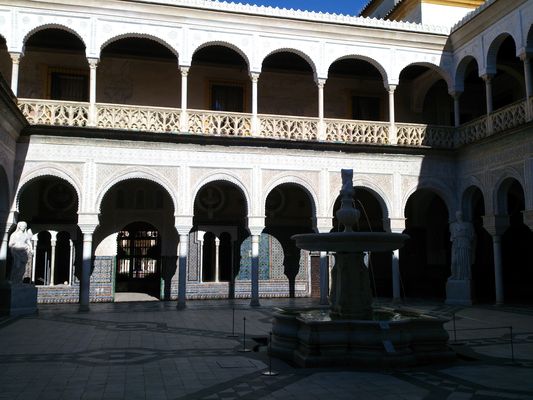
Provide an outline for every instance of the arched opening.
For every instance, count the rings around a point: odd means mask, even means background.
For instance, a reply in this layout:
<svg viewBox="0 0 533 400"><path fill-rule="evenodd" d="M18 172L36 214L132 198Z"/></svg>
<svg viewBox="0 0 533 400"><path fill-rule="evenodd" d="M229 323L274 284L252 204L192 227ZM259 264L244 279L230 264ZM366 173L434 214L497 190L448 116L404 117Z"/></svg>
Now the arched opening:
<svg viewBox="0 0 533 400"><path fill-rule="evenodd" d="M177 64L177 57L170 49L154 40L146 38L134 37L126 37L110 42L102 48L97 71L97 101L106 103L171 107L180 107L181 80Z"/></svg>
<svg viewBox="0 0 533 400"><path fill-rule="evenodd" d="M317 117L318 109L318 90L314 78L314 72L312 66L301 56L289 51L281 51L269 55L263 61L261 75L258 84L258 109L261 114L291 115L296 116Z"/></svg>
<svg viewBox="0 0 533 400"><path fill-rule="evenodd" d="M159 232L153 225L143 222L134 222L123 228L119 233L117 239L117 261L115 290L118 292L128 292L145 293L155 297L159 297L161 290L161 272L160 268L161 256L161 240Z"/></svg>
<svg viewBox="0 0 533 400"><path fill-rule="evenodd" d="M8 51L6 41L4 37L0 36L0 73L5 81L9 85L11 80L12 64Z"/></svg>
<svg viewBox="0 0 533 400"><path fill-rule="evenodd" d="M480 189L476 187L470 187L465 192L463 196L463 212L465 220L471 222L474 228L475 236L473 243L473 258L471 267L473 298L475 302L482 303L492 303L495 299L495 287L494 264L492 240L491 236L483 227L483 217L485 214L485 207L483 195Z"/></svg>
<svg viewBox="0 0 533 400"><path fill-rule="evenodd" d="M25 98L73 101L85 102L89 101L89 69L87 59L85 55L85 45L79 37L65 30L56 28L45 28L34 33L26 39L24 46L25 50L20 62L18 93L19 97Z"/></svg>
<svg viewBox="0 0 533 400"><path fill-rule="evenodd" d="M382 198L373 191L367 188L359 186L354 186L354 206L359 210L360 214L358 225L353 227L355 231L368 232L384 232L384 203ZM379 252L373 252L368 259L368 264L370 275L371 285L374 297L391 297L392 293L392 268L391 264L392 260L391 253ZM343 228L339 223L336 216L336 212L340 207L340 195L336 200L334 205L333 220L333 231L335 232Z"/></svg>
<svg viewBox="0 0 533 400"><path fill-rule="evenodd" d="M517 101L525 98L525 87L523 71L523 64L516 55L516 46L513 38L509 35L499 37L493 42L489 51L489 58L488 63L491 67L491 63L495 68L496 72L492 79L492 95L493 109L496 110ZM493 54L497 54L495 58L491 59Z"/></svg>
<svg viewBox="0 0 533 400"><path fill-rule="evenodd" d="M462 75L464 89L459 99L460 109L460 119L461 123L465 123L482 116L486 115L486 95L485 84L483 80L479 75L479 70L477 62L474 57L468 57L461 61L459 68Z"/></svg>
<svg viewBox="0 0 533 400"><path fill-rule="evenodd" d="M178 236L174 226L174 204L170 195L163 186L148 179L133 178L116 183L104 194L100 208L100 223L94 235L95 251L95 270L92 274L102 280L101 285L113 285L117 293L143 293L156 298L170 298L178 293L171 292L175 279ZM145 296L119 294L114 300L146 299Z"/></svg>
<svg viewBox="0 0 533 400"><path fill-rule="evenodd" d="M198 294L200 298L235 297L235 278L239 272L240 265L246 264L244 268L249 267L246 260L240 260L238 254L242 242L248 235L246 228L247 205L245 196L239 187L231 182L223 181L216 181L205 184L198 192L194 201L194 208L193 227L190 234L188 268L188 282L192 286L197 285Z"/></svg>
<svg viewBox="0 0 533 400"><path fill-rule="evenodd" d="M50 285L73 284L74 274L79 275L82 236L77 224L78 197L74 188L66 181L62 179L48 176L34 179L23 186L19 195L19 220L27 223L28 227L33 233L34 258L30 260L24 278L38 285Z"/></svg>
<svg viewBox="0 0 533 400"><path fill-rule="evenodd" d="M324 113L326 118L331 118L374 121L388 121L388 98L383 85L383 77L379 70L368 61L352 58L336 60L329 68L328 78L324 89L325 107Z"/></svg>
<svg viewBox="0 0 533 400"><path fill-rule="evenodd" d="M314 205L311 198L304 188L296 184L290 183L284 183L273 188L266 197L265 206L265 228L260 240L260 245L267 253L260 257L260 279L279 280L288 279L289 287L289 297L296 297L296 280L307 281L307 271L310 264L309 252L303 251L297 248L291 236L296 234L313 232L312 221L314 214Z"/></svg>
<svg viewBox="0 0 533 400"><path fill-rule="evenodd" d="M414 64L406 67L401 71L399 78L399 84L395 92L395 106L396 120L399 122L406 122L441 125L453 125L453 102L448 92L448 87L446 82L438 71L427 66Z"/></svg>
<svg viewBox="0 0 533 400"><path fill-rule="evenodd" d="M236 51L228 47L220 45L208 45L197 50L193 55L189 75L190 87L199 88L205 88L205 90L196 90L188 92L188 103L190 108L218 111L237 112L250 112L251 108L250 101L250 79L248 75L248 65L243 56Z"/></svg>
<svg viewBox="0 0 533 400"><path fill-rule="evenodd" d="M427 189L418 189L409 198L405 208L406 228L404 232L410 236L403 248L400 249L400 268L402 284L405 297L416 298L433 298L441 300L445 298L445 289L447 280L451 273L450 266L450 255L451 247L448 221L449 217L448 210L445 203L437 194Z"/></svg>
<svg viewBox="0 0 533 400"><path fill-rule="evenodd" d="M533 242L533 234L529 228L523 223L523 212L525 208L525 200L523 188L517 180L509 178L500 185L500 196L504 197L506 207L506 211L509 217L509 226L502 237L502 260L503 274L504 296L507 303L533 303L533 292L531 289L531 283L533 279L533 256L531 252L531 246Z"/></svg>

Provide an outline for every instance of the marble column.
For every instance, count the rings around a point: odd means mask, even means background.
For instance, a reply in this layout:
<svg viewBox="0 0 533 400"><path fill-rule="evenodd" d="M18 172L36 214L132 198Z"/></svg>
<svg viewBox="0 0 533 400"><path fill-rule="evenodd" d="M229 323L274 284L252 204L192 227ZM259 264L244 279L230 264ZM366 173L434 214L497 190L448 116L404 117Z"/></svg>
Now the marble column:
<svg viewBox="0 0 533 400"><path fill-rule="evenodd" d="M96 96L96 75L97 65L100 59L94 58L90 58L88 59L90 71L89 96L89 107L88 126L96 126L97 124Z"/></svg>
<svg viewBox="0 0 533 400"><path fill-rule="evenodd" d="M504 302L503 271L501 245L501 238L503 234L509 226L509 215L488 215L483 217L483 226L492 237L493 243L494 264L495 284L495 290L496 304L501 306Z"/></svg>
<svg viewBox="0 0 533 400"><path fill-rule="evenodd" d="M179 234L179 250L178 273L178 299L177 308L182 309L186 307L186 289L187 269L188 247L189 235L187 229L178 230Z"/></svg>
<svg viewBox="0 0 533 400"><path fill-rule="evenodd" d="M252 85L252 113L251 130L252 136L260 136L260 127L258 115L258 81L260 74L253 72L250 74Z"/></svg>
<svg viewBox="0 0 533 400"><path fill-rule="evenodd" d="M321 250L320 255L319 275L320 283L320 305L329 305L329 260L327 252Z"/></svg>
<svg viewBox="0 0 533 400"><path fill-rule="evenodd" d="M90 279L92 263L92 239L93 231L82 231L83 233L82 269L81 274L79 296L79 311L89 311L90 293Z"/></svg>
<svg viewBox="0 0 533 400"><path fill-rule="evenodd" d="M31 282L35 284L36 272L36 261L37 257L36 255L38 243L38 235L34 235L32 239L33 247L32 263L32 267Z"/></svg>
<svg viewBox="0 0 533 400"><path fill-rule="evenodd" d="M69 241L69 273L68 284L71 285L72 285L73 281L73 272L74 262L73 258L74 252L74 245L72 240L70 238Z"/></svg>
<svg viewBox="0 0 533 400"><path fill-rule="evenodd" d="M389 96L389 144L397 144L398 141L397 136L397 132L395 122L395 98L394 93L397 86L395 85L389 85L387 89Z"/></svg>
<svg viewBox="0 0 533 400"><path fill-rule="evenodd" d="M180 66L181 78L181 103L180 126L180 131L186 133L188 132L189 128L188 114L187 110L188 106L188 87L187 89L188 81L188 75L190 67L188 66Z"/></svg>
<svg viewBox="0 0 533 400"><path fill-rule="evenodd" d="M460 124L460 97L462 93L463 92L454 92L450 95L452 95L454 104L454 126L459 128Z"/></svg>
<svg viewBox="0 0 533 400"><path fill-rule="evenodd" d="M50 231L51 237L51 261L50 276L49 285L54 287L55 283L55 278L54 280L55 272L56 248L57 240L57 232L53 231Z"/></svg>
<svg viewBox="0 0 533 400"><path fill-rule="evenodd" d="M250 305L254 307L260 306L259 299L259 246L260 234L252 234L252 241L251 264L251 300Z"/></svg>
<svg viewBox="0 0 533 400"><path fill-rule="evenodd" d="M217 237L215 237L215 281L216 283L220 282L220 264L219 266L220 260L219 254L220 248L220 239Z"/></svg>
<svg viewBox="0 0 533 400"><path fill-rule="evenodd" d="M11 89L16 97L17 95L18 97L18 89L19 73L19 69L20 59L22 58L23 54L23 53L14 52L10 52L10 56L12 61L12 66L11 85Z"/></svg>
<svg viewBox="0 0 533 400"><path fill-rule="evenodd" d="M488 74L482 76L483 79L485 83L486 99L486 111L487 115L488 115L493 112L493 108L492 87L492 75Z"/></svg>
<svg viewBox="0 0 533 400"><path fill-rule="evenodd" d="M533 93L533 86L531 76L531 64L529 55L526 53L522 53L520 57L522 59L524 67L525 93L526 91L526 115L528 120L533 119L533 110L530 105L529 100Z"/></svg>
<svg viewBox="0 0 533 400"><path fill-rule="evenodd" d="M0 282L7 280L6 273L7 256L8 246L9 234L7 230L4 232L0 248Z"/></svg>
<svg viewBox="0 0 533 400"><path fill-rule="evenodd" d="M324 118L324 86L326 82L326 79L317 79L318 95L318 116L319 120L318 127L318 137L321 141L326 139L326 130Z"/></svg>

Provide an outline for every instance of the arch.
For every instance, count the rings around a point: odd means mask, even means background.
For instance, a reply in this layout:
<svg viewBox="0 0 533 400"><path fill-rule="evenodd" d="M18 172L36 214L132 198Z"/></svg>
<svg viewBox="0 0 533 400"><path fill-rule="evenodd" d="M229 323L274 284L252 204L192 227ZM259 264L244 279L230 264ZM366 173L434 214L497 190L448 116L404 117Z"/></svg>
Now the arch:
<svg viewBox="0 0 533 400"><path fill-rule="evenodd" d="M390 200L388 197L379 185L367 179L355 178L353 182L353 187L356 189L355 194L356 199L357 197L357 188L365 189L372 194L379 204L383 215L383 219L389 218L391 208L390 204ZM328 210L328 215L333 215L334 211L335 204L340 195L336 195L330 202Z"/></svg>
<svg viewBox="0 0 533 400"><path fill-rule="evenodd" d="M279 48L271 51L262 58L261 61L260 65L262 66L264 62L268 57L277 53L286 52L292 53L299 56L305 60L310 66L312 70L315 77L317 76L317 68L315 63L310 56L303 51L297 49L286 47L282 48Z"/></svg>
<svg viewBox="0 0 533 400"><path fill-rule="evenodd" d="M95 210L101 211L102 202L106 195L112 187L121 182L134 179L141 179L150 181L160 186L165 190L172 200L174 208L174 212L177 212L177 200L171 184L162 176L150 170L144 169L141 170L130 168L125 172L123 171L116 174L100 187L100 189L96 197L95 206Z"/></svg>
<svg viewBox="0 0 533 400"><path fill-rule="evenodd" d="M79 214L81 207L81 202L82 198L81 193L81 183L76 179L65 172L54 166L48 166L44 165L26 174L21 178L18 189L15 196L15 211L19 211L20 198L25 188L35 180L46 177L51 177L63 180L70 184L75 191L77 196L77 205L78 203L77 213Z"/></svg>
<svg viewBox="0 0 533 400"><path fill-rule="evenodd" d="M496 36L493 40L490 45L487 52L486 59L486 73L491 74L496 74L497 70L496 65L498 52L504 40L505 40L509 37L511 37L515 46L515 50L517 48L516 41L512 34L508 32L503 32Z"/></svg>
<svg viewBox="0 0 533 400"><path fill-rule="evenodd" d="M196 52L207 47L214 46L220 46L228 48L234 51L240 55L244 60L247 65L248 69L250 69L250 60L248 56L241 48L236 45L229 42L223 41L208 41L200 44L195 48L191 51L192 57L191 55L191 60L193 59Z"/></svg>
<svg viewBox="0 0 533 400"><path fill-rule="evenodd" d="M226 171L216 171L208 174L202 178L200 180L195 186L192 191L191 201L189 207L189 215L194 215L194 203L197 196L200 190L206 185L213 182L219 181L223 181L231 183L235 185L240 190L243 195L246 202L246 210L248 215L252 209L251 205L251 198L249 192L238 176L231 174Z"/></svg>
<svg viewBox="0 0 533 400"><path fill-rule="evenodd" d="M175 55L177 60L179 58L179 54L178 50L174 48L174 47L164 40L156 36L150 34L144 33L128 32L122 34L116 35L104 40L99 47L98 57L100 57L103 49L110 44L119 40L133 38L131 39L139 38L151 40L156 42L168 49L171 53Z"/></svg>
<svg viewBox="0 0 533 400"><path fill-rule="evenodd" d="M444 79L448 87L448 91L451 91L453 88L453 84L452 77L448 71L442 68L438 65L427 61L423 61L421 62L414 62L403 66L400 71L398 77L401 75L402 71L409 67L414 66L421 66L426 67L436 72L440 75L442 79Z"/></svg>
<svg viewBox="0 0 533 400"><path fill-rule="evenodd" d="M462 191L462 195L460 209L466 221L472 221L473 213L473 198L476 191L479 191L481 194L483 205L486 209L486 203L483 191L480 185L472 184Z"/></svg>
<svg viewBox="0 0 533 400"><path fill-rule="evenodd" d="M308 181L303 178L290 174L286 174L282 176L277 178L265 187L263 191L261 206L261 215L266 215L266 201L269 194L273 190L277 187L283 184L292 184L297 186L303 190L307 195L310 201L311 205L312 212L315 218L316 218L319 205L318 197L312 185Z"/></svg>
<svg viewBox="0 0 533 400"><path fill-rule="evenodd" d="M330 63L327 69L328 75L329 78L329 72L333 64L339 61L350 59L354 59L363 61L367 62L377 69L381 75L384 83L384 87L388 85L388 75L384 67L376 60L370 57L360 54L352 53L347 55L339 57Z"/></svg>
<svg viewBox="0 0 533 400"><path fill-rule="evenodd" d="M497 181L494 186L494 213L498 215L507 215L507 194L510 187L515 181L520 185L525 198L526 192L520 174L515 170L511 168L507 168L502 175Z"/></svg>
<svg viewBox="0 0 533 400"><path fill-rule="evenodd" d="M449 188L441 184L439 180L433 179L423 179L416 184L409 188L405 193L402 199L402 215L405 215L405 211L409 198L418 190L424 189L432 192L441 198L445 205L447 209L448 214L451 219L451 210L455 209L454 206L455 203L453 194Z"/></svg>
<svg viewBox="0 0 533 400"><path fill-rule="evenodd" d="M479 68L480 62L475 56L471 55L467 55L459 62L455 71L455 75L454 80L455 84L454 89L459 92L464 92L464 83L466 76L465 77L466 70L469 64L473 61L476 63L476 67L478 71L479 76Z"/></svg>
<svg viewBox="0 0 533 400"><path fill-rule="evenodd" d="M38 32L47 29L57 29L65 31L72 34L78 38L82 42L87 52L88 46L86 41L81 34L71 27L62 24L54 23L48 23L46 24L40 25L32 29L24 34L22 42L24 46L29 37Z"/></svg>

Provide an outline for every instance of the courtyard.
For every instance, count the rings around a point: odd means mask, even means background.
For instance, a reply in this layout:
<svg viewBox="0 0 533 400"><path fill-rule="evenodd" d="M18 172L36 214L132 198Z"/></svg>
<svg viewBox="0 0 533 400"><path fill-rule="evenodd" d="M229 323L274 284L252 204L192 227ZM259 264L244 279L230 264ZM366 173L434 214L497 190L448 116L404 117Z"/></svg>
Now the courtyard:
<svg viewBox="0 0 533 400"><path fill-rule="evenodd" d="M312 299L261 299L261 307L251 308L248 300L188 301L186 309L177 311L175 302L127 302L91 304L90 312L78 313L78 304L40 305L38 315L0 318L0 399L310 399L533 399L533 309L529 306L450 306L439 303L410 301L405 306L450 317L446 326L449 330L451 343L459 355L455 363L400 369L370 369L356 368L310 369L296 368L276 359L272 359L272 369L280 373L276 376L263 376L269 367L268 353L263 341L254 339L267 338L271 329L271 313L274 307L312 305ZM244 321L246 325L246 342L242 336ZM243 347L250 348L251 352L239 352ZM230 337L233 328L237 337Z"/></svg>

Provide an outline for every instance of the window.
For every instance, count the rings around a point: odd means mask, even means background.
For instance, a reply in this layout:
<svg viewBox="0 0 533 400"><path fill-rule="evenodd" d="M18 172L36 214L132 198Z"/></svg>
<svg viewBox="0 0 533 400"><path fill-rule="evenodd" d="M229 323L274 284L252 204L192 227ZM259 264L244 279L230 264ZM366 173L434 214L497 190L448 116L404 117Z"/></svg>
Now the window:
<svg viewBox="0 0 533 400"><path fill-rule="evenodd" d="M85 101L89 100L88 92L89 80L87 74L82 71L55 69L51 69L49 73L49 98L55 100Z"/></svg>
<svg viewBox="0 0 533 400"><path fill-rule="evenodd" d="M236 84L223 84L215 83L210 86L211 100L211 110L217 111L244 112L244 89L242 85Z"/></svg>
<svg viewBox="0 0 533 400"><path fill-rule="evenodd" d="M379 97L361 96L352 96L352 119L357 120L379 121L380 119L381 109L380 104L381 102Z"/></svg>

